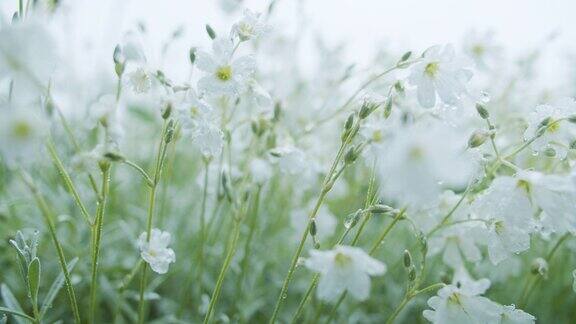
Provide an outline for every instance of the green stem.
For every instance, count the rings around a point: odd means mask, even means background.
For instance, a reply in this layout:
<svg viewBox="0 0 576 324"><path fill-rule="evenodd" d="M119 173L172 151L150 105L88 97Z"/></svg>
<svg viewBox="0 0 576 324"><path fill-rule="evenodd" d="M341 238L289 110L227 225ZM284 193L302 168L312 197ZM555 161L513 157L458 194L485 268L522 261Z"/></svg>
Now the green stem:
<svg viewBox="0 0 576 324"><path fill-rule="evenodd" d="M291 261L288 272L285 278L279 295L276 302L273 312L269 321L270 324L274 324L278 315L281 305L286 298L288 287L294 274L297 263L300 256L309 233L312 219L316 217L320 207L322 205L327 194L331 189L332 186L328 183L334 183L333 175L335 170L342 158L344 150L349 141L349 137L342 142L330 169L324 180L319 196L312 212L309 216L306 227L301 236L299 243Z"/></svg>
<svg viewBox="0 0 576 324"><path fill-rule="evenodd" d="M141 175L144 179L149 187L152 187L153 185L153 181L152 179L145 170L140 167L140 166L133 162L128 160L124 160L123 163L131 167L141 174Z"/></svg>
<svg viewBox="0 0 576 324"><path fill-rule="evenodd" d="M369 252L369 255L373 255L382 244L384 240L398 221L404 216L406 210L405 208L398 212L397 214L392 221L385 229L377 240L373 245Z"/></svg>
<svg viewBox="0 0 576 324"><path fill-rule="evenodd" d="M146 228L146 239L149 243L151 234L156 200L156 193L166 152L166 148L167 144L165 140L167 129L167 122L165 119L164 122L161 133L161 138L156 159L154 175L152 186L150 189ZM138 323L142 324L144 321L146 304L144 296L146 287L148 265L146 262L142 268L139 293Z"/></svg>
<svg viewBox="0 0 576 324"><path fill-rule="evenodd" d="M244 247L244 251L243 258L241 264L241 272L237 282L238 282L238 296L240 297L242 293L242 288L244 277L248 269L252 245L251 244L253 240L258 222L258 214L260 202L260 198L262 187L263 186L259 185L256 190L256 192L252 208L251 216L249 227L249 231Z"/></svg>
<svg viewBox="0 0 576 324"><path fill-rule="evenodd" d="M530 296L534 289L543 277L541 275L537 275L534 280L528 280L525 286L519 303L518 304L521 308L525 307L528 301ZM548 264L550 263L552 259L556 252L566 239L571 235L567 233L560 238L548 254L545 259Z"/></svg>
<svg viewBox="0 0 576 324"><path fill-rule="evenodd" d="M68 173L65 169L63 164L58 155L52 140L48 140L46 145L53 162L54 166L57 168L58 172L62 179L68 191L72 196L76 204L79 208L83 217L88 224L92 226L92 222L90 216L85 206L82 201L78 192Z"/></svg>
<svg viewBox="0 0 576 324"><path fill-rule="evenodd" d="M70 278L70 274L68 270L65 257L62 246L58 238L58 237L53 219L53 215L44 198L40 193L30 177L22 171L19 172L23 180L33 195L36 202L44 218L47 225L54 245L56 249L60 265L64 275L65 283L66 288L73 314L75 323L80 324L81 322L79 310L73 286Z"/></svg>
<svg viewBox="0 0 576 324"><path fill-rule="evenodd" d="M219 297L226 273L233 257L235 253L237 245L240 232L240 220L234 220L233 238L228 248L228 251L226 257L222 266L212 295L205 318L203 322L205 324L209 323L211 319L217 301Z"/></svg>
<svg viewBox="0 0 576 324"><path fill-rule="evenodd" d="M0 307L0 313L21 317L30 321L31 322L35 323L36 321L34 318L24 313L7 308L3 307Z"/></svg>
<svg viewBox="0 0 576 324"><path fill-rule="evenodd" d="M110 173L110 166L109 162L101 162L102 175L101 196L98 201L96 215L92 229L93 240L92 253L91 280L89 312L89 323L95 323L95 318L97 299L97 288L98 280L97 276L102 232L105 210L109 191Z"/></svg>

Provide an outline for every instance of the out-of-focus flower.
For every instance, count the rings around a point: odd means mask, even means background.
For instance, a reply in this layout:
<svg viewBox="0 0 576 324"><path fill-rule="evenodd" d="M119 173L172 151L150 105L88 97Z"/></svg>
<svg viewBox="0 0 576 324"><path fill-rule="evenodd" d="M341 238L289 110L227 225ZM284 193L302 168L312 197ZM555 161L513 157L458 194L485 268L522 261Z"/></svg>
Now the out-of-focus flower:
<svg viewBox="0 0 576 324"><path fill-rule="evenodd" d="M306 267L321 274L317 292L318 298L324 300L332 301L338 297L346 290L355 298L359 300L364 300L368 298L370 291L370 276L384 275L386 268L385 264L371 257L360 248L348 246L338 246L334 249L328 251L310 250L310 257L306 259L304 263Z"/></svg>
<svg viewBox="0 0 576 324"><path fill-rule="evenodd" d="M382 181L382 193L387 197L392 198L416 208L430 207L442 191L442 187L465 187L473 173L475 169L475 157L472 152L465 150L466 140L459 132L449 126L436 123L429 124L421 123L414 126L399 128L395 136L388 145L382 145L380 156L385 157L379 160L380 164L379 170Z"/></svg>
<svg viewBox="0 0 576 324"><path fill-rule="evenodd" d="M271 154L274 160L278 165L281 171L293 175L298 173L305 169L306 163L306 157L305 153L301 150L295 147L290 145L280 147L276 148L271 152Z"/></svg>
<svg viewBox="0 0 576 324"><path fill-rule="evenodd" d="M246 82L251 78L254 73L255 67L255 59L249 55L233 60L234 46L231 40L226 38L218 38L213 41L212 48L212 54L199 50L196 55L196 66L201 70L207 74L199 80L198 85L199 90L210 95L237 95L245 90Z"/></svg>
<svg viewBox="0 0 576 324"><path fill-rule="evenodd" d="M127 74L129 83L133 91L137 93L145 93L149 91L152 85L152 81L150 75L150 73L143 68L140 67Z"/></svg>
<svg viewBox="0 0 576 324"><path fill-rule="evenodd" d="M464 50L468 56L472 58L476 64L476 66L482 69L489 69L499 57L502 48L494 42L494 33L489 31L482 33L476 31L472 31L467 33L464 39L463 44Z"/></svg>
<svg viewBox="0 0 576 324"><path fill-rule="evenodd" d="M0 142L0 153L5 161L11 163L32 161L35 153L38 149L42 147L43 141L48 133L48 122L47 117L36 111L26 106L5 105L0 107Z"/></svg>
<svg viewBox="0 0 576 324"><path fill-rule="evenodd" d="M532 218L533 209L527 191L526 182L521 179L503 176L495 179L492 184L483 195L477 198L472 207L477 217L486 221L485 225L477 229L477 234L480 242L487 245L490 259L493 264L497 264L514 254L527 250L530 246L530 233L534 231L535 223Z"/></svg>
<svg viewBox="0 0 576 324"><path fill-rule="evenodd" d="M142 259L149 264L152 270L159 274L165 274L168 270L170 263L174 263L176 258L174 251L170 248L168 246L171 240L171 236L168 232L157 229L152 229L149 240L147 240L147 233L143 232L138 239L137 245L140 250Z"/></svg>
<svg viewBox="0 0 576 324"><path fill-rule="evenodd" d="M232 30L232 36L237 36L241 41L245 41L258 38L261 35L269 28L263 21L261 14L253 12L247 8L243 14L243 18L238 22L233 25Z"/></svg>
<svg viewBox="0 0 576 324"><path fill-rule="evenodd" d="M198 146L202 154L206 157L211 158L219 155L222 151L224 144L224 135L221 129L211 123L208 122L198 123L198 125L191 134L193 142Z"/></svg>
<svg viewBox="0 0 576 324"><path fill-rule="evenodd" d="M436 103L436 93L444 103L451 105L456 104L462 95L466 93L466 88L465 83L471 78L472 74L469 70L465 69L461 63L456 58L454 49L452 45L447 45L443 46L437 45L426 50L421 61L414 65L408 80L413 85L417 87L417 95L420 105L426 108L432 108Z"/></svg>
<svg viewBox="0 0 576 324"><path fill-rule="evenodd" d="M9 25L5 25L0 28L0 80L4 78L9 78L12 82L12 98L21 102L28 102L35 99L39 95L47 88L49 80L59 60L57 53L56 43L47 28L42 24L33 19L29 21L19 22Z"/></svg>
<svg viewBox="0 0 576 324"><path fill-rule="evenodd" d="M465 281L443 287L438 291L437 295L428 300L428 304L433 310L426 310L422 313L426 319L433 323L442 324L453 324L466 323L483 324L492 323L496 324L505 323L518 323L527 324L535 322L535 318L529 314L517 309L513 306L503 306L490 300L490 299L480 296L490 287L490 281L486 279L482 279L478 281Z"/></svg>
<svg viewBox="0 0 576 324"><path fill-rule="evenodd" d="M576 102L571 98L565 98L560 100L555 105L538 105L535 109L529 116L528 121L528 126L525 132L525 138L529 139L536 135L543 127L547 127L544 133L531 143L531 148L537 152L542 152L549 148L553 148L557 155L562 158L566 156L570 143L576 136L576 126L565 119L576 115Z"/></svg>

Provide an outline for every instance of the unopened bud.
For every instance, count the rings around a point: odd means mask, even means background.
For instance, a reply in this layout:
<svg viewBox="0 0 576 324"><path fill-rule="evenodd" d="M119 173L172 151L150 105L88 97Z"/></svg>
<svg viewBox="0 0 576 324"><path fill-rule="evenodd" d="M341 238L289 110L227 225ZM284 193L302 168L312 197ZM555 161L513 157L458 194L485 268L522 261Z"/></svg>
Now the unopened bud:
<svg viewBox="0 0 576 324"><path fill-rule="evenodd" d="M412 265L412 258L410 252L408 250L404 250L403 259L404 265L407 269L408 268Z"/></svg>
<svg viewBox="0 0 576 324"><path fill-rule="evenodd" d="M570 149L575 150L576 150L576 140L573 140L569 145Z"/></svg>
<svg viewBox="0 0 576 324"><path fill-rule="evenodd" d="M168 119L170 116L173 109L173 107L171 102L167 102L162 109L161 114L162 118L164 119Z"/></svg>
<svg viewBox="0 0 576 324"><path fill-rule="evenodd" d="M546 276L548 272L548 264L546 260L542 258L536 258L532 263L531 268L531 272L533 275L537 275Z"/></svg>
<svg viewBox="0 0 576 324"><path fill-rule="evenodd" d="M415 280L416 278L416 271L414 266L413 265L409 267L408 272L408 280L411 282Z"/></svg>
<svg viewBox="0 0 576 324"><path fill-rule="evenodd" d="M541 121L538 126L537 133L538 137L539 136L543 135L549 125L552 121L552 119L551 117L547 117Z"/></svg>
<svg viewBox="0 0 576 324"><path fill-rule="evenodd" d="M408 60L412 54L412 53L413 52L409 51L405 53L401 56L400 62L404 62Z"/></svg>
<svg viewBox="0 0 576 324"><path fill-rule="evenodd" d="M488 139L489 135L487 132L483 131L475 131L470 137L468 141L468 147L471 148L475 148L482 145Z"/></svg>
<svg viewBox="0 0 576 324"><path fill-rule="evenodd" d="M567 116L567 120L572 123L576 123L576 115L572 115L568 117Z"/></svg>
<svg viewBox="0 0 576 324"><path fill-rule="evenodd" d="M118 64L123 63L124 59L123 58L122 51L120 45L116 45L113 54L113 60L115 64Z"/></svg>
<svg viewBox="0 0 576 324"><path fill-rule="evenodd" d="M374 205L369 208L369 211L374 214L381 214L388 213L394 211L394 208L390 207L391 206L380 204L376 204L378 205Z"/></svg>
<svg viewBox="0 0 576 324"><path fill-rule="evenodd" d="M216 34L212 27L210 25L206 24L206 30L208 35L212 40L216 38Z"/></svg>
<svg viewBox="0 0 576 324"><path fill-rule="evenodd" d="M398 81L394 83L394 89L395 89L397 93L402 94L400 95L404 94L405 90L404 86L401 81Z"/></svg>
<svg viewBox="0 0 576 324"><path fill-rule="evenodd" d="M194 65L196 58L196 54L197 48L195 47L191 47L189 51L189 60L192 65Z"/></svg>
<svg viewBox="0 0 576 324"><path fill-rule="evenodd" d="M476 109L478 113L482 119L488 119L489 117L490 116L488 111L483 104L479 103L476 104Z"/></svg>
<svg viewBox="0 0 576 324"><path fill-rule="evenodd" d="M348 131L349 130L352 128L354 121L354 114L350 114L345 123L344 128L344 129Z"/></svg>
<svg viewBox="0 0 576 324"><path fill-rule="evenodd" d="M113 162L121 162L125 160L125 158L121 155L117 153L113 152L106 152L104 155L105 158Z"/></svg>
<svg viewBox="0 0 576 324"><path fill-rule="evenodd" d="M316 236L317 232L317 227L315 219L311 219L310 222L309 232L311 236Z"/></svg>
<svg viewBox="0 0 576 324"><path fill-rule="evenodd" d="M392 99L390 98L388 98L385 103L383 111L384 113L384 118L386 119L391 115L392 107Z"/></svg>
<svg viewBox="0 0 576 324"><path fill-rule="evenodd" d="M355 162L359 155L359 152L357 148L355 147L351 147L346 153L344 159L345 164L350 165L348 164L352 164Z"/></svg>
<svg viewBox="0 0 576 324"><path fill-rule="evenodd" d="M166 132L165 136L165 140L164 138L166 144L170 143L173 140L175 128L174 125L174 120L170 120L168 123Z"/></svg>
<svg viewBox="0 0 576 324"><path fill-rule="evenodd" d="M273 119L274 121L278 121L280 119L282 110L282 107L280 102L276 102L274 106Z"/></svg>
<svg viewBox="0 0 576 324"><path fill-rule="evenodd" d="M551 147L546 147L548 148L545 148L544 152L543 152L545 156L550 157L555 157L556 155L556 151L555 149Z"/></svg>
<svg viewBox="0 0 576 324"><path fill-rule="evenodd" d="M359 119L363 119L367 118L370 114L378 108L380 104L370 99L366 99L363 103L360 110L359 115Z"/></svg>

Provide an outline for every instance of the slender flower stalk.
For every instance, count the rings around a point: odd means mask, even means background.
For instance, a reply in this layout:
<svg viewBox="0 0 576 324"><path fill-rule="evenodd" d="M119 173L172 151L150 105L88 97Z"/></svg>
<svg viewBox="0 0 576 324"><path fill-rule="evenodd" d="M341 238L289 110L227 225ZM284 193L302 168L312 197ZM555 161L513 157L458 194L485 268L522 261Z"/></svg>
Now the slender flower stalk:
<svg viewBox="0 0 576 324"><path fill-rule="evenodd" d="M328 193L331 189L336 179L333 178L334 173L342 158L346 147L349 142L349 138L345 138L342 142L330 169L325 178L317 200L313 209L309 216L305 230L303 232L296 250L291 261L288 272L285 278L279 295L269 322L271 324L275 323L278 314L283 302L286 298L287 290L293 276L299 258L302 253L304 246L310 230L311 222L316 216Z"/></svg>
<svg viewBox="0 0 576 324"><path fill-rule="evenodd" d="M82 201L78 192L70 176L64 167L64 166L57 153L56 149L52 140L48 140L47 145L48 150L51 157L54 165L57 169L67 189L71 194L75 202L79 208L84 219L91 227L92 223L90 215Z"/></svg>
<svg viewBox="0 0 576 324"><path fill-rule="evenodd" d="M153 184L150 189L148 210L146 226L146 239L148 243L150 240L152 230L153 220L155 209L157 187L160 180L162 168L163 166L169 141L167 139L168 128L170 123L165 120L161 132L161 140L159 146L154 169ZM145 293L147 278L148 263L145 263L141 269L139 296L138 323L144 323L145 319L145 312L146 306L145 297Z"/></svg>
<svg viewBox="0 0 576 324"><path fill-rule="evenodd" d="M104 160L99 162L102 173L101 195L98 201L96 215L92 229L92 256L91 277L89 315L88 323L95 323L98 282L98 266L102 233L105 211L109 192L110 172L111 165L109 161Z"/></svg>
<svg viewBox="0 0 576 324"><path fill-rule="evenodd" d="M244 217L247 208L246 203L242 203L244 204L239 208L238 215L234 218L233 223L233 228L231 234L232 237L228 246L226 256L219 273L216 283L203 323L206 324L210 322L217 302L219 298L226 274L232 260L235 254L240 234L241 225L241 221Z"/></svg>

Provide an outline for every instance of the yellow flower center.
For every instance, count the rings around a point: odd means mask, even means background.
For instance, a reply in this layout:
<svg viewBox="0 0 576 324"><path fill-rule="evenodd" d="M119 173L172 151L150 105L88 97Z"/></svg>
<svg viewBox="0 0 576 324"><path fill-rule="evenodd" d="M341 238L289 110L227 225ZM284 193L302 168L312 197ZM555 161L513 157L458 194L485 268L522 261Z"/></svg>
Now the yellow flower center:
<svg viewBox="0 0 576 324"><path fill-rule="evenodd" d="M32 133L32 128L30 124L29 124L25 121L18 121L14 124L13 125L12 130L12 134L18 139L27 139Z"/></svg>
<svg viewBox="0 0 576 324"><path fill-rule="evenodd" d="M335 264L339 267L344 267L348 265L352 261L350 256L344 254L340 252L338 252L335 256Z"/></svg>
<svg viewBox="0 0 576 324"><path fill-rule="evenodd" d="M222 66L217 69L216 74L217 78L222 81L229 81L232 75L232 70L230 66L226 65L227 66Z"/></svg>
<svg viewBox="0 0 576 324"><path fill-rule="evenodd" d="M454 292L448 299L448 302L452 304L459 305L461 305L460 296L458 293Z"/></svg>
<svg viewBox="0 0 576 324"><path fill-rule="evenodd" d="M494 225L495 232L499 235L502 235L505 229L504 223L501 221L497 221Z"/></svg>
<svg viewBox="0 0 576 324"><path fill-rule="evenodd" d="M546 130L550 133L554 133L558 131L560 128L560 124L562 124L558 121L551 119L549 122Z"/></svg>
<svg viewBox="0 0 576 324"><path fill-rule="evenodd" d="M525 194L530 194L530 183L528 181L524 180L518 180L517 183L517 188L519 188L525 191L527 193Z"/></svg>
<svg viewBox="0 0 576 324"><path fill-rule="evenodd" d="M472 52L477 56L481 56L485 53L485 49L481 44L477 44L472 47Z"/></svg>
<svg viewBox="0 0 576 324"><path fill-rule="evenodd" d="M428 63L425 68L425 74L429 76L430 77L435 77L439 69L439 63L437 62L430 62L432 63Z"/></svg>

